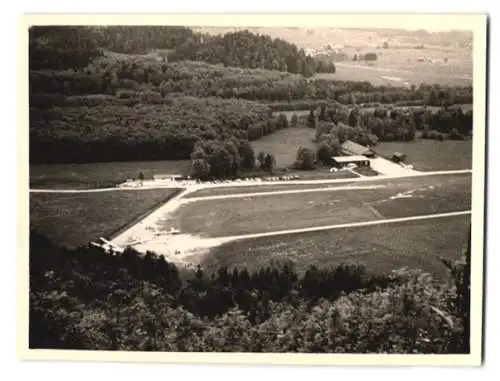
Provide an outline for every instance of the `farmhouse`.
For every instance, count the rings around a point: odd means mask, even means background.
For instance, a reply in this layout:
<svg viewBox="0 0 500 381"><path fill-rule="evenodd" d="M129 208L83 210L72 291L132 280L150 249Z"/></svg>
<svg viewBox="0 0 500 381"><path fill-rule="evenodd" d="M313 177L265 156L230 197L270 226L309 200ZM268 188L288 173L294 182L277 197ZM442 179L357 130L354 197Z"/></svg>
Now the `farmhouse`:
<svg viewBox="0 0 500 381"><path fill-rule="evenodd" d="M342 144L340 149L342 153L343 154L347 156L360 156L369 157L371 158L375 156L375 152L373 151L369 148L361 145L349 140L348 140Z"/></svg>
<svg viewBox="0 0 500 381"><path fill-rule="evenodd" d="M369 167L370 165L370 161L367 157L359 155L355 156L348 156L332 157L335 167L340 168L345 167L350 164L354 164L358 166L362 166Z"/></svg>

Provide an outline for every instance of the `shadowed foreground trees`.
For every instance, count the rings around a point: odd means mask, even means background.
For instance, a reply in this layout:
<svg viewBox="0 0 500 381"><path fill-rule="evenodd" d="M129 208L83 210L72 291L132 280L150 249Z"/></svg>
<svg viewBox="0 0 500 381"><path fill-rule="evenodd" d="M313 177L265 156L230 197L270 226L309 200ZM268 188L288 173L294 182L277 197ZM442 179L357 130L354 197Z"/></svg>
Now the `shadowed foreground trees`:
<svg viewBox="0 0 500 381"><path fill-rule="evenodd" d="M30 348L163 351L319 352L349 353L463 353L467 351L468 306L464 291L468 289L468 279L463 262L449 263L453 279L438 282L417 271L399 271L380 277L369 276L362 267L340 265L330 270L312 267L303 274L297 274L290 265L263 268L251 273L244 269L220 268L210 275L201 270L181 270L161 257L150 253L143 255L129 249L120 255L114 256L92 247L69 250L56 246L37 233L30 235Z"/></svg>

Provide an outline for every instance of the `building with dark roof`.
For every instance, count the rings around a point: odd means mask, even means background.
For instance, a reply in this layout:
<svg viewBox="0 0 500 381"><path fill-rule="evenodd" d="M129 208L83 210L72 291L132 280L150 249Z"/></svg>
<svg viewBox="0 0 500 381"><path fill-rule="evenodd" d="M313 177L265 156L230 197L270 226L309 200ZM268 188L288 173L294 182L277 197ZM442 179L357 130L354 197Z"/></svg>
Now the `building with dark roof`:
<svg viewBox="0 0 500 381"><path fill-rule="evenodd" d="M360 156L371 157L369 158L375 157L375 152L373 151L369 148L361 145L349 140L348 140L342 144L340 149L342 153L343 154L347 156Z"/></svg>

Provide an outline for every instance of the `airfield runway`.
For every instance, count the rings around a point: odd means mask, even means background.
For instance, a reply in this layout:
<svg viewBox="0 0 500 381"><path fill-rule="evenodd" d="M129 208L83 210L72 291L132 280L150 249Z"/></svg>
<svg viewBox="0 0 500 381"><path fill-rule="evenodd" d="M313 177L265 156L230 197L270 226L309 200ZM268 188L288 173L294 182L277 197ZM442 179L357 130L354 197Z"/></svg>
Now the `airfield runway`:
<svg viewBox="0 0 500 381"><path fill-rule="evenodd" d="M471 171L433 174L394 178L371 178L367 184L362 180L339 181L337 187L332 181L319 186L320 182L311 182L311 189L293 189L293 184L287 189L272 190L272 185L268 184L262 192L227 194L228 187L217 187L222 193L196 197L197 188L187 189L133 227L112 240L115 245L124 246L134 242L134 247L140 251L150 250L166 255L170 260L183 263L183 258L191 257L196 253L205 253L211 248L228 242L250 238L291 234L348 227L396 223L406 221L443 218L471 214ZM172 228L180 229L181 234L172 235L167 232Z"/></svg>

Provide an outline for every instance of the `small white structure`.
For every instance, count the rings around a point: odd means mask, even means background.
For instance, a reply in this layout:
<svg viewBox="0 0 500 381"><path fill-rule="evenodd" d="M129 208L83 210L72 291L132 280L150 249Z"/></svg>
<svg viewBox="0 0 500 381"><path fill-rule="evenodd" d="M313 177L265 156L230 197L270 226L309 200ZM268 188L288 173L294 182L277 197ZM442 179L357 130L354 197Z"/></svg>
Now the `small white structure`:
<svg viewBox="0 0 500 381"><path fill-rule="evenodd" d="M178 181L182 179L183 177L182 175L178 174L155 174L153 177L154 181L163 180Z"/></svg>
<svg viewBox="0 0 500 381"><path fill-rule="evenodd" d="M369 167L370 165L370 160L365 156L358 155L354 156L347 156L331 157L335 164L335 167L340 168L354 168L358 166L362 166Z"/></svg>
<svg viewBox="0 0 500 381"><path fill-rule="evenodd" d="M175 235L180 234L180 230L173 228L172 228L166 233L168 234Z"/></svg>

